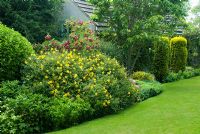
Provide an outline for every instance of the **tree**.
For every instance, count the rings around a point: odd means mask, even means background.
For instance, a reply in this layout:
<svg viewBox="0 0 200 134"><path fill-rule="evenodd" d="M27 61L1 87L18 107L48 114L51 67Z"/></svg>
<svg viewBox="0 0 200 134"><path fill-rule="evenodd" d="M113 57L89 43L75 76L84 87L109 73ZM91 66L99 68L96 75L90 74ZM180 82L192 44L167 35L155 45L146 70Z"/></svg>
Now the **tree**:
<svg viewBox="0 0 200 134"><path fill-rule="evenodd" d="M110 27L109 32L112 37L113 41L122 47L122 49L125 49L124 56L124 63L128 70L132 70L137 62L138 58L141 54L140 52L145 44L144 40L151 37L153 41L155 36L163 35L167 31L168 27L165 22L165 16L170 15L174 16L180 19L186 15L186 8L185 4L188 0L129 0L124 1L120 0L90 0L93 4L97 6L96 19L100 21L105 21Z"/></svg>
<svg viewBox="0 0 200 134"><path fill-rule="evenodd" d="M1 0L0 3L0 21L8 26L13 28L21 33L26 37L32 42L40 42L43 40L44 36L47 32L55 35L58 28L58 18L59 14L62 9L62 6L63 0Z"/></svg>

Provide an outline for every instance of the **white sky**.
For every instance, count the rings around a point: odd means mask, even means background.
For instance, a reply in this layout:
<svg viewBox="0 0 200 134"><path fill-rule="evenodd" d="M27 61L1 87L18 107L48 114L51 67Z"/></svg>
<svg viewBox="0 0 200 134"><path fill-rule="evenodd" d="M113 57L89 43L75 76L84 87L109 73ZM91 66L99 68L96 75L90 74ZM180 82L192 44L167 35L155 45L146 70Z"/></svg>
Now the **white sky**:
<svg viewBox="0 0 200 134"><path fill-rule="evenodd" d="M190 3L192 7L196 6L198 4L199 0L190 0Z"/></svg>
<svg viewBox="0 0 200 134"><path fill-rule="evenodd" d="M196 6L197 6L197 5L200 1L200 0L189 0L191 7L192 8ZM187 21L191 21L192 19L193 17L194 19L194 16L190 11L187 18Z"/></svg>

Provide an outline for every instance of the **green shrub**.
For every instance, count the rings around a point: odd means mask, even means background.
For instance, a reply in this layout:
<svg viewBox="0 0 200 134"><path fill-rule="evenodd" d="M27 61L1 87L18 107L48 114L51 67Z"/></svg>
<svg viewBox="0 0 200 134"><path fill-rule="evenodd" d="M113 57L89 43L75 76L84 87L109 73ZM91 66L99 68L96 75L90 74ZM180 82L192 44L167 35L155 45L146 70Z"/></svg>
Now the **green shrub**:
<svg viewBox="0 0 200 134"><path fill-rule="evenodd" d="M34 93L39 93L49 97L54 96L64 96L70 98L82 98L87 101L89 101L92 107L93 108L98 111L117 111L134 102L134 92L133 87L128 80L127 75L126 77L125 69L121 67L117 61L109 58L99 53L91 53L87 56L82 56L73 51L60 53L57 51L51 51L53 52L44 53L43 55L33 56L25 62L28 63L24 67L23 74L24 72L23 81L24 83L31 86ZM118 108L112 105L120 106ZM122 89L119 88L122 87Z"/></svg>
<svg viewBox="0 0 200 134"><path fill-rule="evenodd" d="M0 23L0 81L8 80L12 80L19 79L20 77L20 71L22 63L24 63L25 59L33 53L33 50L31 45L26 38L25 38L20 34L12 29L11 29Z"/></svg>
<svg viewBox="0 0 200 134"><path fill-rule="evenodd" d="M168 74L168 75L164 81L164 82L168 83L166 82L171 82L183 79L186 79L191 78L196 76L200 76L200 69L194 69L190 68L189 70L181 71L180 71L177 73L172 72Z"/></svg>
<svg viewBox="0 0 200 134"><path fill-rule="evenodd" d="M172 55L171 60L171 70L175 72L184 71L186 67L188 54L187 47L187 40L183 37L175 37L173 38L172 38L170 42L171 46L171 51Z"/></svg>
<svg viewBox="0 0 200 134"><path fill-rule="evenodd" d="M158 81L161 81L167 76L169 68L170 53L170 49L169 40L167 37L163 37L161 38L157 41L155 42L154 49L155 52L153 62L153 71L155 76Z"/></svg>
<svg viewBox="0 0 200 134"><path fill-rule="evenodd" d="M98 50L107 55L118 60L120 63L124 63L123 62L124 59L122 55L123 51L118 45L111 42L106 41L102 40L101 40L99 45Z"/></svg>
<svg viewBox="0 0 200 134"><path fill-rule="evenodd" d="M155 81L154 82L138 81L136 82L138 83L140 87L138 91L138 101L142 101L149 98L157 95L161 93L162 92L162 88L160 83Z"/></svg>
<svg viewBox="0 0 200 134"><path fill-rule="evenodd" d="M14 108L11 108L6 105L1 105L0 103L0 133L5 134L16 134L20 133L21 134L25 134L26 132L27 127L25 123L23 121L20 115L15 115L15 113Z"/></svg>
<svg viewBox="0 0 200 134"><path fill-rule="evenodd" d="M74 99L70 99L66 97L55 97L49 98L40 94L35 94L29 93L31 90L28 92L28 88L23 85L18 85L17 80L12 82L6 82L2 83L2 87L0 89L0 118L0 127L1 133L36 133L45 132L62 128L65 128L89 119L93 117L93 113L94 111L91 107L89 102L85 102L83 99L79 98Z"/></svg>
<svg viewBox="0 0 200 134"><path fill-rule="evenodd" d="M46 97L42 95L36 94L32 94L28 93L30 94L22 94L15 97L17 98L13 99L9 99L5 100L5 102L8 106L9 108L13 108L16 116L20 116L27 128L26 130L22 130L26 133L34 133L43 132L46 130L51 129L51 119L47 116L48 106L49 99Z"/></svg>
<svg viewBox="0 0 200 134"><path fill-rule="evenodd" d="M79 98L75 100L70 99L66 97L63 97L59 98L54 98L50 100L48 111L48 116L51 120L52 122L52 126L51 126L53 130L63 128L69 127L75 124L77 124L85 120L86 120L90 119L93 115L93 110L88 102L85 102L83 99ZM50 130L49 128L48 130Z"/></svg>
<svg viewBox="0 0 200 134"><path fill-rule="evenodd" d="M131 76L132 79L144 81L154 81L155 79L154 75L153 74L142 71L137 71L139 72L134 72Z"/></svg>
<svg viewBox="0 0 200 134"><path fill-rule="evenodd" d="M27 93L31 91L28 91L27 87L19 85L19 81L5 81L7 82L2 82L2 84L0 88L0 101L6 100L8 98L14 98L18 95L22 93Z"/></svg>

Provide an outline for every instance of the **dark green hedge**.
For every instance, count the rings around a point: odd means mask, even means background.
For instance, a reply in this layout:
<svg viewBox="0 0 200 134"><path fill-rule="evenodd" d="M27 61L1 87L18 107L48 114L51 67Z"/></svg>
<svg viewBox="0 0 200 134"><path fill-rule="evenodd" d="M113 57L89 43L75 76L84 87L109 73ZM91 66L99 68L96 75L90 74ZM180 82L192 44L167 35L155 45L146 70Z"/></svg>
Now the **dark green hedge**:
<svg viewBox="0 0 200 134"><path fill-rule="evenodd" d="M153 71L155 76L158 81L162 81L167 75L169 70L169 66L168 68L170 56L169 54L170 52L169 39L166 37L162 37L156 41L154 45L154 49L155 53L154 52L153 67Z"/></svg>

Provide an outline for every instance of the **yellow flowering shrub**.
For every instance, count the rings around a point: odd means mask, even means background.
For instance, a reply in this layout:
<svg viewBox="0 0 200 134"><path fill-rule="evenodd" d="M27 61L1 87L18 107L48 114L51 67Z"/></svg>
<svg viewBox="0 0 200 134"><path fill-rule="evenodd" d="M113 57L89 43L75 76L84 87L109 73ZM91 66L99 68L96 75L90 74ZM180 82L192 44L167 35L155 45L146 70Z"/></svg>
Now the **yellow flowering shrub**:
<svg viewBox="0 0 200 134"><path fill-rule="evenodd" d="M73 99L80 98L90 103L93 108L97 111L101 111L106 112L114 110L115 111L119 110L134 102L135 101L134 88L128 80L124 68L120 66L117 61L97 52L95 53L89 53L86 57L78 53L73 51L60 53L56 50L52 50L52 51L44 53L41 55L32 55L26 62L23 72L23 80L25 84L32 86L33 92L37 93L41 93L49 97L53 96L58 97L62 96Z"/></svg>

